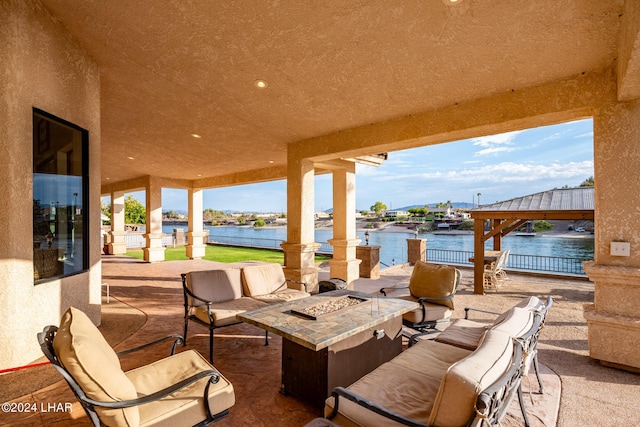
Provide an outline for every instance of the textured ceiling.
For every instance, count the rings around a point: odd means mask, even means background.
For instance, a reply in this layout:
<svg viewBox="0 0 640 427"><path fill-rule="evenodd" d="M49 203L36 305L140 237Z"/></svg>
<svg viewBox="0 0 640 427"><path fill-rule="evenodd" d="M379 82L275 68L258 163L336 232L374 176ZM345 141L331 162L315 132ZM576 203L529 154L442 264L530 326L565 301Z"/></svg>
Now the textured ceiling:
<svg viewBox="0 0 640 427"><path fill-rule="evenodd" d="M372 123L606 68L615 61L623 0L463 0L451 6L444 0L385 1L375 0L348 1L248 0L240 1L40 0L97 62L101 69L102 143L102 184L148 175L193 179L286 165L286 144ZM254 86L255 79L267 80L268 88L260 90ZM199 140L192 137L193 132L203 136Z"/></svg>

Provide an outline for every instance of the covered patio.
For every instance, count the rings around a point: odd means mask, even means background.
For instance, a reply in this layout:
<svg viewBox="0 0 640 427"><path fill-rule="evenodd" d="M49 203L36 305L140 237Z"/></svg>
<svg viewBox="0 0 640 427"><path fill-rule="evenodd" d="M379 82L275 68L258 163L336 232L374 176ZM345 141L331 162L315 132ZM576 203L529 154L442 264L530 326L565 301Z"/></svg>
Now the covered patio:
<svg viewBox="0 0 640 427"><path fill-rule="evenodd" d="M605 367L588 357L587 326L582 314L582 305L593 299L593 283L510 274L507 283L499 292L482 296L473 293L472 269L464 269L461 287L455 298L455 317L464 317L464 306L503 311L522 298L532 295L541 296L552 295L555 300L539 342L539 356L542 367L545 396L524 394L533 426L599 425L604 426L639 425L640 419L635 403L640 399L640 375ZM117 349L125 349L170 333L180 333L182 326L182 297L180 273L193 270L206 269L216 264L209 261L172 261L150 264L129 257L105 256L103 260L103 280L110 284L112 300L108 305L105 299L102 331ZM270 333L270 345L265 348L263 330L241 323L216 334L216 366L233 384L236 390L237 401L229 416L215 425L226 426L302 426L320 414L293 397L279 395L281 338ZM0 425L28 424L33 425L91 425L67 386L50 365L0 376L0 386L4 400L41 403L73 402L73 412L3 414ZM383 270L380 280L360 279L355 282L355 289L375 293L381 287L408 281L413 268L407 264ZM124 356L122 367L126 370L165 356L169 348L148 350L134 358ZM194 348L205 355L208 350L207 329L193 325L192 336L186 349ZM515 401L503 425L522 426L522 417ZM535 376L532 372L523 382L524 391L537 388ZM320 268L322 279L329 278L327 268ZM489 316L478 313L471 318L489 320ZM122 330L127 330L131 337L122 336Z"/></svg>
<svg viewBox="0 0 640 427"><path fill-rule="evenodd" d="M595 259L584 267L593 285L550 280L534 284L514 280L498 294L472 295L471 274L466 272L458 310L465 304L503 309L525 294L557 296L541 345L540 360L560 375L563 387L559 424L635 425L637 420L638 375L600 366L600 362L631 371L640 370L640 230L635 226L640 203L640 3L634 0L539 0L532 2L458 0L407 1L392 5L384 1L328 1L311 8L304 2L165 2L78 0L0 0L0 177L2 240L0 247L0 370L28 364L42 356L35 337L46 324L57 324L70 305L86 313L94 324L107 327L113 313L101 296L102 283L109 282L112 295L148 318L122 347L181 329L179 274L188 268L198 268L203 251L202 190L287 179L287 240L283 245L286 278L308 282L313 290L322 276L343 278L352 287L361 286L355 227L357 158L583 119L593 118ZM278 385L277 373L264 381L233 364L242 359L259 366L267 349L260 346L260 331L236 326L221 338L220 368L235 384L242 399L267 399L254 402L240 400L226 424L242 425L246 422L298 425L315 415L270 391ZM82 194L63 190L68 218L60 229L73 237L76 217L83 219L82 265L71 273L35 276L36 240L35 208L42 201L41 218L56 209L57 198L36 200L36 156L43 156L46 173L66 177L76 157L82 157ZM101 255L100 197L112 198L111 254L124 253L124 193L145 190L146 220L145 263ZM161 263L162 187L188 191L189 226L186 252L192 263ZM333 257L327 273L314 264L314 175L332 174L334 216ZM59 150L50 144L47 128L34 126L36 114L73 126L76 146L86 147L81 155L70 143ZM32 415L35 423L76 416L42 411ZM407 277L402 270L385 272L391 282ZM626 254L611 252L613 243L625 243ZM49 388L36 396L52 400ZM567 295L572 286L591 286Z"/></svg>

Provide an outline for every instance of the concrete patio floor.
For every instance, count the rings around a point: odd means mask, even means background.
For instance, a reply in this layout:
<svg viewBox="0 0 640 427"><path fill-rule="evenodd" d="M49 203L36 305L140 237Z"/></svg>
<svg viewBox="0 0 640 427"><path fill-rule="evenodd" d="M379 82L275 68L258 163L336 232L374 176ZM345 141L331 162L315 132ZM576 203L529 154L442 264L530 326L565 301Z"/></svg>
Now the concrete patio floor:
<svg viewBox="0 0 640 427"><path fill-rule="evenodd" d="M640 397L640 375L607 367L588 357L587 326L582 314L582 305L593 301L593 284L585 281L555 279L509 274L509 279L499 291L482 296L473 294L472 271L463 269L462 283L455 299L455 318L463 317L465 305L502 312L526 296L535 295L543 298L550 294L555 300L539 342L539 356L546 394L527 393L528 389L537 390L537 382L533 372L522 382L530 420L533 426L559 426L592 425L607 426L640 425L640 411L636 410ZM216 424L222 426L302 426L321 414L290 396L279 394L280 380L281 338L270 334L270 346L264 346L264 335L262 330L249 325L240 324L216 331L214 356L216 368L233 383L237 401L229 416ZM142 327L135 326L131 336L115 346L116 350L126 349L168 334L182 333L183 313L180 273L211 268L220 263L198 260L165 262L150 264L127 257L104 256L103 261L103 281L110 283L111 303L103 299L103 333L108 337L120 320L126 323L142 314L147 318ZM35 403L38 410L30 413L0 413L0 425L91 425L68 387L62 380L33 391L27 387L28 382L23 375L25 393L19 394L20 386L13 402ZM379 280L361 279L355 282L356 290L374 293L382 287L408 283L412 268L405 265L384 270ZM127 370L168 355L168 348L152 349L121 358L123 369ZM208 330L191 323L187 347L179 347L178 351L193 348L206 356L208 352ZM502 425L508 426L524 425L519 408L514 401ZM42 405L69 403L73 403L73 411L41 411ZM491 321L490 315L473 314L472 319ZM12 374L0 375L0 382L12 382ZM328 270L321 267L320 280L329 278ZM51 365L40 369L53 371Z"/></svg>

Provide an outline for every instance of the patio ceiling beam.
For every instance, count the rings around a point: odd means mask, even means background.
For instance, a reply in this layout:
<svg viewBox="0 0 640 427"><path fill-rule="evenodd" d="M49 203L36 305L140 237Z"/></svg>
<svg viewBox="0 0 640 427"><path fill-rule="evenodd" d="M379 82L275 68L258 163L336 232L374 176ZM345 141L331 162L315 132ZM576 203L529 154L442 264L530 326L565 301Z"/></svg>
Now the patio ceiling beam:
<svg viewBox="0 0 640 427"><path fill-rule="evenodd" d="M344 130L291 143L287 147L296 157L307 158L317 162L339 158L351 158L367 155L373 152L389 152L454 141L586 118L594 116L594 106L601 104L603 99L615 99L616 90L614 81L606 76L613 70L604 70L598 73L589 73L571 78L521 90L515 90L402 117Z"/></svg>

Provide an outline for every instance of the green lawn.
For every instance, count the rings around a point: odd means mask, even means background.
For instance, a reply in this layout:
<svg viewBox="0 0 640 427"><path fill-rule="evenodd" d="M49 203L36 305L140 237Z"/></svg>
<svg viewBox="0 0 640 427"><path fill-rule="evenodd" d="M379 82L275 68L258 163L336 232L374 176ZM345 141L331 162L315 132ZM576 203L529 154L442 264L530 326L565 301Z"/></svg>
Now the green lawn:
<svg viewBox="0 0 640 427"><path fill-rule="evenodd" d="M284 264L284 256L283 252L261 249L215 246L207 245L205 249L205 255L202 259L213 261L228 263L251 260ZM184 247L167 247L165 253L165 260L188 260ZM127 255L143 260L143 249L127 250ZM315 260L319 262L331 259L326 257L316 256Z"/></svg>

